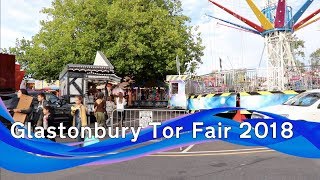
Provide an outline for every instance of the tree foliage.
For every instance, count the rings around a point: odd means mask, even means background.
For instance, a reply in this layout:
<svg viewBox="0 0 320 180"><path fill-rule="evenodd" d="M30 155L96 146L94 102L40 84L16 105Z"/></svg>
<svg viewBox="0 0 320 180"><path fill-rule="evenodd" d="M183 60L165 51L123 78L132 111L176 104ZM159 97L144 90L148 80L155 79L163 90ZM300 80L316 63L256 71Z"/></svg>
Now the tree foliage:
<svg viewBox="0 0 320 180"><path fill-rule="evenodd" d="M297 66L302 67L299 69L303 72L304 70L303 66L305 66L305 62L304 64L303 59L305 58L305 54L304 50L305 46L305 41L300 39L295 35L294 34L293 39L292 44L291 42L293 52L292 52L294 56L295 64Z"/></svg>
<svg viewBox="0 0 320 180"><path fill-rule="evenodd" d="M310 55L311 67L319 69L320 63L320 48L318 49Z"/></svg>
<svg viewBox="0 0 320 180"><path fill-rule="evenodd" d="M51 7L43 9L42 12L47 15L47 19L41 22L41 29L30 41L23 39L17 41L17 46L9 50L17 55L19 62L28 67L28 73L32 74L34 78L41 79L57 79L61 71L66 64L92 64L97 50L99 50L103 52L115 67L116 73L121 76L129 75L134 76L137 81L146 81L152 79L156 79L160 80L164 79L166 74L177 74L175 58L178 54L180 60L182 73L188 71L194 72L196 64L201 63L202 49L200 35L192 32L192 27L186 24L191 20L182 14L181 2L176 0L65 0L54 0ZM188 64L192 64L191 68L188 68Z"/></svg>
<svg viewBox="0 0 320 180"><path fill-rule="evenodd" d="M295 35L293 37L292 47L294 56L297 58L304 58L305 56L304 47L305 49L305 41L300 39Z"/></svg>

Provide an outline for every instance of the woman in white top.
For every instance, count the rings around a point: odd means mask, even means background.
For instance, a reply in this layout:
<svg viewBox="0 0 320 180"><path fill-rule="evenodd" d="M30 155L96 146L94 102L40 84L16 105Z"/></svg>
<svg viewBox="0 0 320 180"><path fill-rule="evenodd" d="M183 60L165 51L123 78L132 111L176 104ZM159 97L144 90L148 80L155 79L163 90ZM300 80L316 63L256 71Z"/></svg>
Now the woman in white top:
<svg viewBox="0 0 320 180"><path fill-rule="evenodd" d="M122 92L119 92L118 97L116 99L115 104L116 102L116 107L118 115L118 119L117 117L118 121L120 117L121 125L123 125L125 117L125 113L124 111L126 103L126 101L124 97ZM120 125L120 122L119 123Z"/></svg>

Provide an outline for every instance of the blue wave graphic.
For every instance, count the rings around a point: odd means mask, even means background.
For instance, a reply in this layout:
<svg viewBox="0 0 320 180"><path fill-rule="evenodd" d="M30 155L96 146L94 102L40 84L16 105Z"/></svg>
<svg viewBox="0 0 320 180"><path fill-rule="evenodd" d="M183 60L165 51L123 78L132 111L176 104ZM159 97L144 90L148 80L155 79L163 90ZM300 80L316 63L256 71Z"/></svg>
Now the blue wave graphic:
<svg viewBox="0 0 320 180"><path fill-rule="evenodd" d="M83 165L104 164L108 164L125 161L164 151L191 144L197 144L218 140L216 139L209 139L205 136L206 126L213 126L217 131L219 121L225 126L232 127L228 134L228 138L221 138L220 140L240 145L249 146L263 146L287 154L307 158L320 158L320 140L318 140L320 133L320 127L319 123L309 122L301 120L295 121L270 113L255 111L268 116L273 119L252 119L248 121L253 127L259 122L264 122L269 125L275 122L279 124L286 122L292 123L293 127L293 137L289 139L281 138L281 128L277 128L277 138L273 138L271 133L262 139L255 137L254 130L249 131L252 138L248 139L241 139L240 136L246 129L240 129L240 123L230 119L214 116L219 113L229 111L239 110L241 108L217 108L175 118L164 122L157 129L157 136L160 141L153 141L153 128L146 128L141 131L138 139L135 143L131 142L133 135L129 134L124 139L108 139L92 145L80 148L54 142L44 139L15 139L4 125L0 122L0 167L12 171L22 173L40 173L56 171ZM162 131L166 126L175 127L183 127L179 139L174 138L167 139L163 138ZM0 98L0 115L11 122L15 122L6 109ZM202 131L197 133L197 137L193 138L193 134L192 130L194 122L203 122Z"/></svg>

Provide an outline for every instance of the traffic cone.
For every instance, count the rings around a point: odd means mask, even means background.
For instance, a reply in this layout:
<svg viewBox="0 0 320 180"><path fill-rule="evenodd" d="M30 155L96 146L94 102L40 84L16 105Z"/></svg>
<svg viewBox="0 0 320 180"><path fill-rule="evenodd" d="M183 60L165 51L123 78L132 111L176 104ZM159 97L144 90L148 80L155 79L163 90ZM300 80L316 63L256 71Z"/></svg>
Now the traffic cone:
<svg viewBox="0 0 320 180"><path fill-rule="evenodd" d="M244 113L243 115L241 110L237 110L235 116L233 117L233 121L234 120L241 123L242 122L246 119L247 119Z"/></svg>
<svg viewBox="0 0 320 180"><path fill-rule="evenodd" d="M242 121L241 113L240 110L237 110L235 116L233 117L233 121L234 120L241 123Z"/></svg>
<svg viewBox="0 0 320 180"><path fill-rule="evenodd" d="M241 110L237 110L235 116L234 114L233 120L234 120L241 123L241 121L242 123L245 118L246 120L246 117L245 116L241 114ZM240 95L241 94L237 93L236 98L236 107L240 107Z"/></svg>

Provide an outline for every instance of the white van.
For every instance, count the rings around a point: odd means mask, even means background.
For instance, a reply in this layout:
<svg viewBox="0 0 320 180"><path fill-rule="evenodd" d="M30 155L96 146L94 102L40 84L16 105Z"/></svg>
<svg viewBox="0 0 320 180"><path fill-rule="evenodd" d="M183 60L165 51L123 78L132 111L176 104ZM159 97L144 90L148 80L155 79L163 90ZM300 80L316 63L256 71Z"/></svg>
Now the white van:
<svg viewBox="0 0 320 180"><path fill-rule="evenodd" d="M267 112L280 115L288 118L292 120L305 120L315 122L320 122L320 89L315 89L317 90L310 90L297 95L288 100L284 103L281 105L272 106L260 109L258 110L260 111ZM259 113L253 113L251 117L253 119L257 118L268 119L269 117L261 114Z"/></svg>

